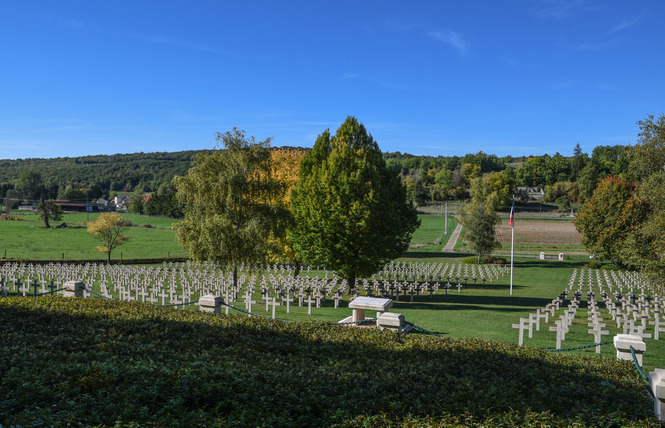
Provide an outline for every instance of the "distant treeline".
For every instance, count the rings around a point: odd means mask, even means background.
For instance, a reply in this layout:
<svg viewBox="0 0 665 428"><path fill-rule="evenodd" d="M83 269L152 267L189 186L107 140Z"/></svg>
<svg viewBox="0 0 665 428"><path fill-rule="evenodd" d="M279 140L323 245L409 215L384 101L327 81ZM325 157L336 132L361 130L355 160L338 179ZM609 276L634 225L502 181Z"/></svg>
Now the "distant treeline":
<svg viewBox="0 0 665 428"><path fill-rule="evenodd" d="M518 158L510 156L500 157L482 152L466 155L462 157L455 156L447 157L417 156L398 153L384 153L388 166L400 174L410 197L416 204L424 204L450 200L463 200L468 198L471 179L482 175L494 173L501 173L509 177L512 187L511 191L519 197L526 196L525 192L520 193L516 187L534 187L544 189L546 202L555 202L563 209L569 208L571 204L580 203L589 198L601 180L610 175L627 176L631 147L626 145L598 146L594 148L591 155L583 152L578 143L571 158L560 154L523 157Z"/></svg>
<svg viewBox="0 0 665 428"><path fill-rule="evenodd" d="M397 152L383 153L388 167L400 175L406 187L410 199L419 205L447 200L462 200L467 198L471 179L477 176L492 173L502 173L511 178L514 187L523 186L544 188L548 193L547 200L558 201L564 207L572 203L581 202L591 196L598 182L608 175L624 175L628 173L629 152L630 146L596 146L590 156L583 152L579 144L574 148L574 156L566 157L560 154L524 157L498 156L481 152L459 156L420 156ZM46 197L52 198L73 199L108 197L114 193L124 191L156 192L164 185L169 185L174 176L186 174L194 157L209 150L192 150L171 153L163 152L67 157L47 159L35 158L11 160L0 160L0 198L6 196L6 192L15 188L21 174L26 171L38 171L41 175ZM297 150L309 150L302 148L283 148Z"/></svg>
<svg viewBox="0 0 665 428"><path fill-rule="evenodd" d="M168 153L164 152L65 157L48 159L36 158L9 160L0 160L0 182L12 183L16 181L22 172L28 170L35 170L40 172L46 187L61 186L65 188L69 185L82 188L99 188L104 193L115 191L133 191L137 186L146 191L157 190L161 184L168 182L176 175L184 175L187 171L194 156L207 151L199 150Z"/></svg>

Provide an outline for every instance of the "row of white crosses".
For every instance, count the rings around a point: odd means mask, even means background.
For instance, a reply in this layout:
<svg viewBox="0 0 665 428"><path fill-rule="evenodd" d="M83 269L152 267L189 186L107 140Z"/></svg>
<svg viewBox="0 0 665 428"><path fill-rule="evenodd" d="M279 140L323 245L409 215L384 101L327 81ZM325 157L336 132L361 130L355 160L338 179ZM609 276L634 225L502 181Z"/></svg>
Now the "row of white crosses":
<svg viewBox="0 0 665 428"><path fill-rule="evenodd" d="M226 304L244 303L246 311L251 312L258 300L254 293L259 293L267 311L272 307L273 318L278 306L283 306L289 313L291 304L306 305L311 316L313 306L319 308L326 299L332 299L336 309L343 297L349 295L356 298L363 289L365 295L391 296L398 300L429 294L430 297L442 288L448 292L450 284L420 282L419 278L438 275L442 277L466 274L483 275L492 280L503 274L502 268L495 266L486 267L482 272L477 266L454 264L409 263L396 264L382 272L386 276L391 275L393 280L381 279L375 275L372 280L360 279L352 290L346 280L337 279L335 272L324 271L325 278L314 276L293 276L294 268L289 265L270 265L260 266L260 272L243 271L257 266L241 266L237 285L233 285L232 273L221 270L211 263L172 262L150 267L140 266L89 264L82 265L68 264L47 264L13 263L0 265L0 287L4 296L9 291L23 295L45 293L59 289L68 281L75 280L86 284L85 296L90 297L93 290L105 298L145 302L164 305L178 305L182 308L196 297L211 294L223 297ZM398 280L397 270L409 272L414 281ZM303 268L301 274L314 274L309 268ZM458 293L462 285L458 283Z"/></svg>
<svg viewBox="0 0 665 428"><path fill-rule="evenodd" d="M603 275L596 271L597 284L605 295L606 306L616 324L618 329L622 329L624 334L638 335L643 338L652 338L659 341L659 334L665 331L665 322L663 318L665 305L665 300L635 272L611 272L603 271ZM653 334L646 331L653 325ZM616 302L611 299L612 295L616 300Z"/></svg>
<svg viewBox="0 0 665 428"><path fill-rule="evenodd" d="M97 284L102 295L110 298L115 296L124 300L134 300L165 304L179 304L190 300L194 294L217 293L229 297L228 302L237 300L246 281L253 286L252 277L241 276L238 286L233 288L230 273L225 274L210 263L172 262L156 267L147 267L94 264L79 265L69 264L7 264L0 266L0 277L4 278L3 291L11 290L23 295L44 293L60 287L68 280L74 279L89 284ZM398 297L399 293L414 295L427 292L431 295L443 287L448 292L451 278L456 278L458 291L462 289L461 280L463 276L468 284L468 278L493 281L506 273L506 268L494 265L486 266L451 264L417 263L400 262L387 265L385 269L372 277L372 286L368 287L366 278L363 287L367 292L369 287L377 293L388 290ZM284 294L283 289L292 289L294 267L290 265L264 265L259 276L269 276L272 293ZM312 289L318 293L317 306L332 291L328 285L322 294L322 286L312 277L300 276L300 282L314 282L314 284L296 285L300 289ZM344 292L357 297L358 288L337 293L336 307ZM337 281L335 273L325 270L325 280ZM447 278L447 284L430 283L436 276L441 280ZM240 271L255 267L242 265ZM311 267L305 267L302 272L311 272ZM301 296L298 304L303 305Z"/></svg>
<svg viewBox="0 0 665 428"><path fill-rule="evenodd" d="M451 280L455 280L459 286L463 277L466 285L470 284L470 279L475 284L480 280L483 284L486 282L491 282L509 273L509 268L498 265L472 265L456 263L444 264L437 263L391 262L386 265L381 271L373 275L371 279L375 279L381 281L386 280L390 281L395 280L400 280L416 282L435 281L442 282L447 279L447 285L451 286Z"/></svg>
<svg viewBox="0 0 665 428"><path fill-rule="evenodd" d="M519 329L518 345L522 346L524 341L524 332L528 332L528 338L533 337L533 329L540 330L540 320L544 319L547 324L551 318L556 326L550 326L549 331L556 332L556 348L560 349L579 307L581 296L586 292L588 307L588 333L594 335L594 343L601 343L603 335L609 335L609 330L603 330L607 326L604 321L596 297L602 298L602 303L616 325L625 334L637 335L643 338L652 338L651 334L646 331L650 325L654 326L653 338L658 341L659 333L665 332L665 321L663 317L664 300L635 273L613 272L594 270L581 270L575 269L569 282L569 287L543 309L530 314L528 318L520 318L519 324L512 324L513 328ZM556 312L560 309L567 297L571 292L574 297L556 320ZM624 292L629 293L630 298L622 296ZM639 295L633 294L633 291L640 291ZM600 346L595 350L600 354Z"/></svg>

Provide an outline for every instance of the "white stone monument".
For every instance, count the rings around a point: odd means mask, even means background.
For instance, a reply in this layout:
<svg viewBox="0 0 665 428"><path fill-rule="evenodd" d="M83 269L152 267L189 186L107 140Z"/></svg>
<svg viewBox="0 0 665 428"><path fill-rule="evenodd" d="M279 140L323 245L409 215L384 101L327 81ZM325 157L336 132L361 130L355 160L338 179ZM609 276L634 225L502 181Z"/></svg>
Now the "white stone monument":
<svg viewBox="0 0 665 428"><path fill-rule="evenodd" d="M393 303L392 299L368 297L357 297L349 303L349 308L353 309L352 316L345 318L338 323L347 323L351 322L358 323L365 320L365 310L372 310L377 312L377 327L378 325L378 319L383 313L388 311L392 307Z"/></svg>
<svg viewBox="0 0 665 428"><path fill-rule="evenodd" d="M84 297L84 293L85 285L83 282L77 281L67 281L64 285L64 297Z"/></svg>
<svg viewBox="0 0 665 428"><path fill-rule="evenodd" d="M654 395L654 412L661 422L665 422L665 369L660 369L656 368L655 371L649 373L649 382Z"/></svg>
<svg viewBox="0 0 665 428"><path fill-rule="evenodd" d="M398 313L385 312L377 317L377 324L380 330L390 330L395 331L399 333L408 333L413 329L413 325L409 323L405 322L403 315Z"/></svg>
<svg viewBox="0 0 665 428"><path fill-rule="evenodd" d="M635 353L636 359L639 365L642 366L642 357L646 349L646 345L641 336L626 334L619 334L614 337L614 345L617 351L617 359L622 360L633 361L632 353L630 348L632 347Z"/></svg>
<svg viewBox="0 0 665 428"><path fill-rule="evenodd" d="M219 314L221 313L221 306L224 301L222 297L220 297L209 294L209 295L202 296L199 300L199 306L201 311L205 312L209 312Z"/></svg>

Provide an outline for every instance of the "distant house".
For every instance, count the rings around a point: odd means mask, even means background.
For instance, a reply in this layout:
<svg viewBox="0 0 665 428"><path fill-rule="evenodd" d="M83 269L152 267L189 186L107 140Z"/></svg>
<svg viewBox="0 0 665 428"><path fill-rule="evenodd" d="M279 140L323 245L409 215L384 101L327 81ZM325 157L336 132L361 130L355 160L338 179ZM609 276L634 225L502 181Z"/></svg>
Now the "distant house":
<svg viewBox="0 0 665 428"><path fill-rule="evenodd" d="M151 199L152 195L152 193L144 193L143 196L143 201L144 203Z"/></svg>
<svg viewBox="0 0 665 428"><path fill-rule="evenodd" d="M121 196L116 196L113 201L116 207L124 207L128 202L130 198L130 196L126 195L119 195Z"/></svg>
<svg viewBox="0 0 665 428"><path fill-rule="evenodd" d="M517 193L520 194L526 195L527 198L534 200L539 201L543 199L545 195L545 193L543 189L539 187L517 187Z"/></svg>
<svg viewBox="0 0 665 428"><path fill-rule="evenodd" d="M109 211L110 206L110 202L107 200L103 198L99 198L95 203L97 207L98 211L102 212L105 211Z"/></svg>

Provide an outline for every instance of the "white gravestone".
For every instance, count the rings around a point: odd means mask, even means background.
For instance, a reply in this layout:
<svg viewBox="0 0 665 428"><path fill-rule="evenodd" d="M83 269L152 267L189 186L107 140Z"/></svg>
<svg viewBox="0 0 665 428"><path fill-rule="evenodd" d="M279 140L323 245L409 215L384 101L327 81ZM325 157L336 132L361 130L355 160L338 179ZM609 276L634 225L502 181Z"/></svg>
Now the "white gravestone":
<svg viewBox="0 0 665 428"><path fill-rule="evenodd" d="M665 422L665 369L660 369L656 368L655 371L649 373L649 381L654 397L654 410L656 417L658 417L661 422Z"/></svg>

